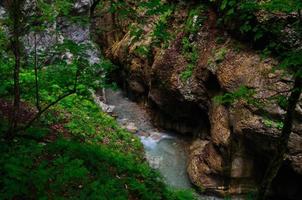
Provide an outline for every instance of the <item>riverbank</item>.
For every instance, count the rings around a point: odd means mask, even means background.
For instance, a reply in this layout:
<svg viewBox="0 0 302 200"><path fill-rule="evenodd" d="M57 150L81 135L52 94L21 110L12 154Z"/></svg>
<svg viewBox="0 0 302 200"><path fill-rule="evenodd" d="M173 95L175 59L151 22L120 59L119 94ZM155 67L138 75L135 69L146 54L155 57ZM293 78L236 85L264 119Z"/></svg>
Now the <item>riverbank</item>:
<svg viewBox="0 0 302 200"><path fill-rule="evenodd" d="M73 95L63 100L25 132L23 137L16 137L12 143L1 140L0 150L1 154L0 165L0 171L2 175L0 181L1 186L0 199L22 199L26 198L33 199L41 198L52 199L98 199L102 200L113 199L141 199L152 200L157 199L186 200L195 198L187 191L177 191L166 186L158 173L149 167L144 160L143 147L138 138L119 126L113 118L104 113L95 105L91 99ZM5 130L7 116L1 114L1 130ZM9 105L1 102L1 113L5 110L2 106Z"/></svg>

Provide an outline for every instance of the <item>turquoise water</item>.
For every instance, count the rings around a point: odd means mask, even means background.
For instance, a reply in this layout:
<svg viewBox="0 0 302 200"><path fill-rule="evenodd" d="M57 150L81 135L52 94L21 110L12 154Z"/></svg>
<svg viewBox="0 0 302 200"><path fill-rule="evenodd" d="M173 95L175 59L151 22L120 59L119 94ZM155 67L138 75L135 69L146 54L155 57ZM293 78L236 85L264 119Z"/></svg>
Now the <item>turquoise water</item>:
<svg viewBox="0 0 302 200"><path fill-rule="evenodd" d="M113 91L107 88L106 93L106 104L114 106L113 113L120 125L131 130L140 138L144 146L146 159L147 159L151 167L159 170L168 185L180 189L192 189L192 185L187 174L187 167L188 149L191 141L186 138L182 137L171 132L160 130L153 125L149 114L145 106L131 101L126 97L124 96L122 91ZM207 196L199 195L200 199L215 200L219 200L219 198Z"/></svg>

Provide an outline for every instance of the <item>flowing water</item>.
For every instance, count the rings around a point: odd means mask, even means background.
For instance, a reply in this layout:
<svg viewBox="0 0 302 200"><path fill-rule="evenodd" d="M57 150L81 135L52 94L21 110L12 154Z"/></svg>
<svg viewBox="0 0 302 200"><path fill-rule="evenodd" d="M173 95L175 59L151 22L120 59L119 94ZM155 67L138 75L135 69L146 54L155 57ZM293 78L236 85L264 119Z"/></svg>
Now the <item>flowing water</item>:
<svg viewBox="0 0 302 200"><path fill-rule="evenodd" d="M186 171L186 166L188 154L188 149L190 142L188 139L167 131L163 131L156 128L151 122L150 116L146 110L141 106L131 101L123 95L122 91L115 91L108 89L106 91L106 104L114 106L113 112L117 117L117 121L124 127L129 130L131 130L137 134L144 146L146 157L151 167L159 170L168 185L172 186L179 189L193 189ZM203 196L199 199L218 200L216 197L207 197Z"/></svg>

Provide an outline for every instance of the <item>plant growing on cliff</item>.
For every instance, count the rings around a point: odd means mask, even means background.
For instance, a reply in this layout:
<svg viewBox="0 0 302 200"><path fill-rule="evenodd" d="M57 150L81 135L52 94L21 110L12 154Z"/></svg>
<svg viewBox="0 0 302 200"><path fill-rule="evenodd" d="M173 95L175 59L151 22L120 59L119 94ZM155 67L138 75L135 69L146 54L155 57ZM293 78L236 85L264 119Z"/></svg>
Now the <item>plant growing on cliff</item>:
<svg viewBox="0 0 302 200"><path fill-rule="evenodd" d="M216 72L219 62L220 63L224 60L227 54L228 50L224 47L218 49L214 49L214 53L213 51L214 56L208 60L207 65L208 65L208 69L214 73Z"/></svg>
<svg viewBox="0 0 302 200"><path fill-rule="evenodd" d="M156 22L155 27L152 34L153 38L153 43L156 45L163 44L164 47L167 47L168 44L170 39L171 39L171 35L168 31L168 25L169 19L174 9L173 7L167 7L167 9L159 16L159 20Z"/></svg>
<svg viewBox="0 0 302 200"><path fill-rule="evenodd" d="M182 53L188 63L188 64L183 72L181 72L180 77L182 81L185 81L191 77L193 73L193 71L198 62L199 57L199 53L198 48L196 42L194 42L194 39L204 22L206 18L205 11L205 5L201 5L191 10L190 11L186 20L185 29L185 35L182 40Z"/></svg>
<svg viewBox="0 0 302 200"><path fill-rule="evenodd" d="M225 95L219 95L214 97L214 102L221 104L228 105L230 105L240 100L243 100L250 104L257 105L260 103L252 96L256 93L255 92L253 89L248 88L245 86L240 86L238 89L233 92L229 92L224 94Z"/></svg>
<svg viewBox="0 0 302 200"><path fill-rule="evenodd" d="M148 58L150 55L150 47L145 45L141 45L141 46L136 47L134 51L135 51L135 53L144 58Z"/></svg>
<svg viewBox="0 0 302 200"><path fill-rule="evenodd" d="M199 31L207 17L206 14L206 9L205 5L202 4L190 10L190 11L186 20L185 26L185 30L186 34L195 35L196 35L198 31Z"/></svg>
<svg viewBox="0 0 302 200"><path fill-rule="evenodd" d="M184 37L182 40L182 53L188 63L188 64L183 72L181 72L180 77L183 81L185 81L192 76L193 71L198 62L199 54L197 53L199 53L195 43L190 42L189 38L188 37Z"/></svg>
<svg viewBox="0 0 302 200"><path fill-rule="evenodd" d="M194 68L195 68L195 66L191 64L188 64L186 68L183 72L180 73L180 77L182 81L186 81L187 80L192 76Z"/></svg>

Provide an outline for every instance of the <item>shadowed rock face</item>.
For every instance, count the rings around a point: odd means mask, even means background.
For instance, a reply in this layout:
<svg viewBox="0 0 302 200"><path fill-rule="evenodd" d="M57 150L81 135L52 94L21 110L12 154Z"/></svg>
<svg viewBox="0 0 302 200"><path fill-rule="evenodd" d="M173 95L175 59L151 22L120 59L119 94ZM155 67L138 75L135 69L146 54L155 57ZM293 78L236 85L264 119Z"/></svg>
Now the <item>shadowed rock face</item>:
<svg viewBox="0 0 302 200"><path fill-rule="evenodd" d="M119 70L114 76L133 99L147 101L154 109L154 119L160 126L186 134L193 134L197 137L190 149L190 155L188 163L188 173L193 183L207 192L223 195L230 194L245 194L255 191L262 177L270 158L276 147L276 140L280 132L276 123L282 120L285 112L274 100L264 100L259 108L242 100L227 106L217 104L211 99L226 92L233 92L243 85L255 91L254 97L260 99L267 99L281 92L287 95L287 91L291 86L288 77L282 75L282 71L273 71L272 68L278 64L273 58L262 60L256 52L246 47L224 32L215 28L216 16L214 12L210 10L206 11L207 20L190 42L197 44L199 57L191 77L186 80L181 80L181 73L186 69L188 62L182 52L182 39L184 35L183 31L186 17L190 8L185 6L179 6L174 13L169 25L170 31L176 35L167 48L153 47L148 58L137 53L134 48L143 45L149 46L152 40L150 35L154 27L151 18L149 24L144 27L144 36L138 41L132 41L128 28L131 20L119 20L116 14L103 13L102 17L96 19L94 27L103 31L97 34L97 39L107 56L120 66ZM289 144L289 152L287 157L288 167L282 170L275 181L280 185L289 178L283 175L289 173L297 174L292 179L301 178L302 166L302 145L301 109L301 105L297 108L295 128L291 136ZM287 190L283 192L283 196L301 196L301 190ZM268 119L275 121L270 126L267 122ZM217 38L223 38L225 42L217 42ZM223 50L223 59L217 57Z"/></svg>

